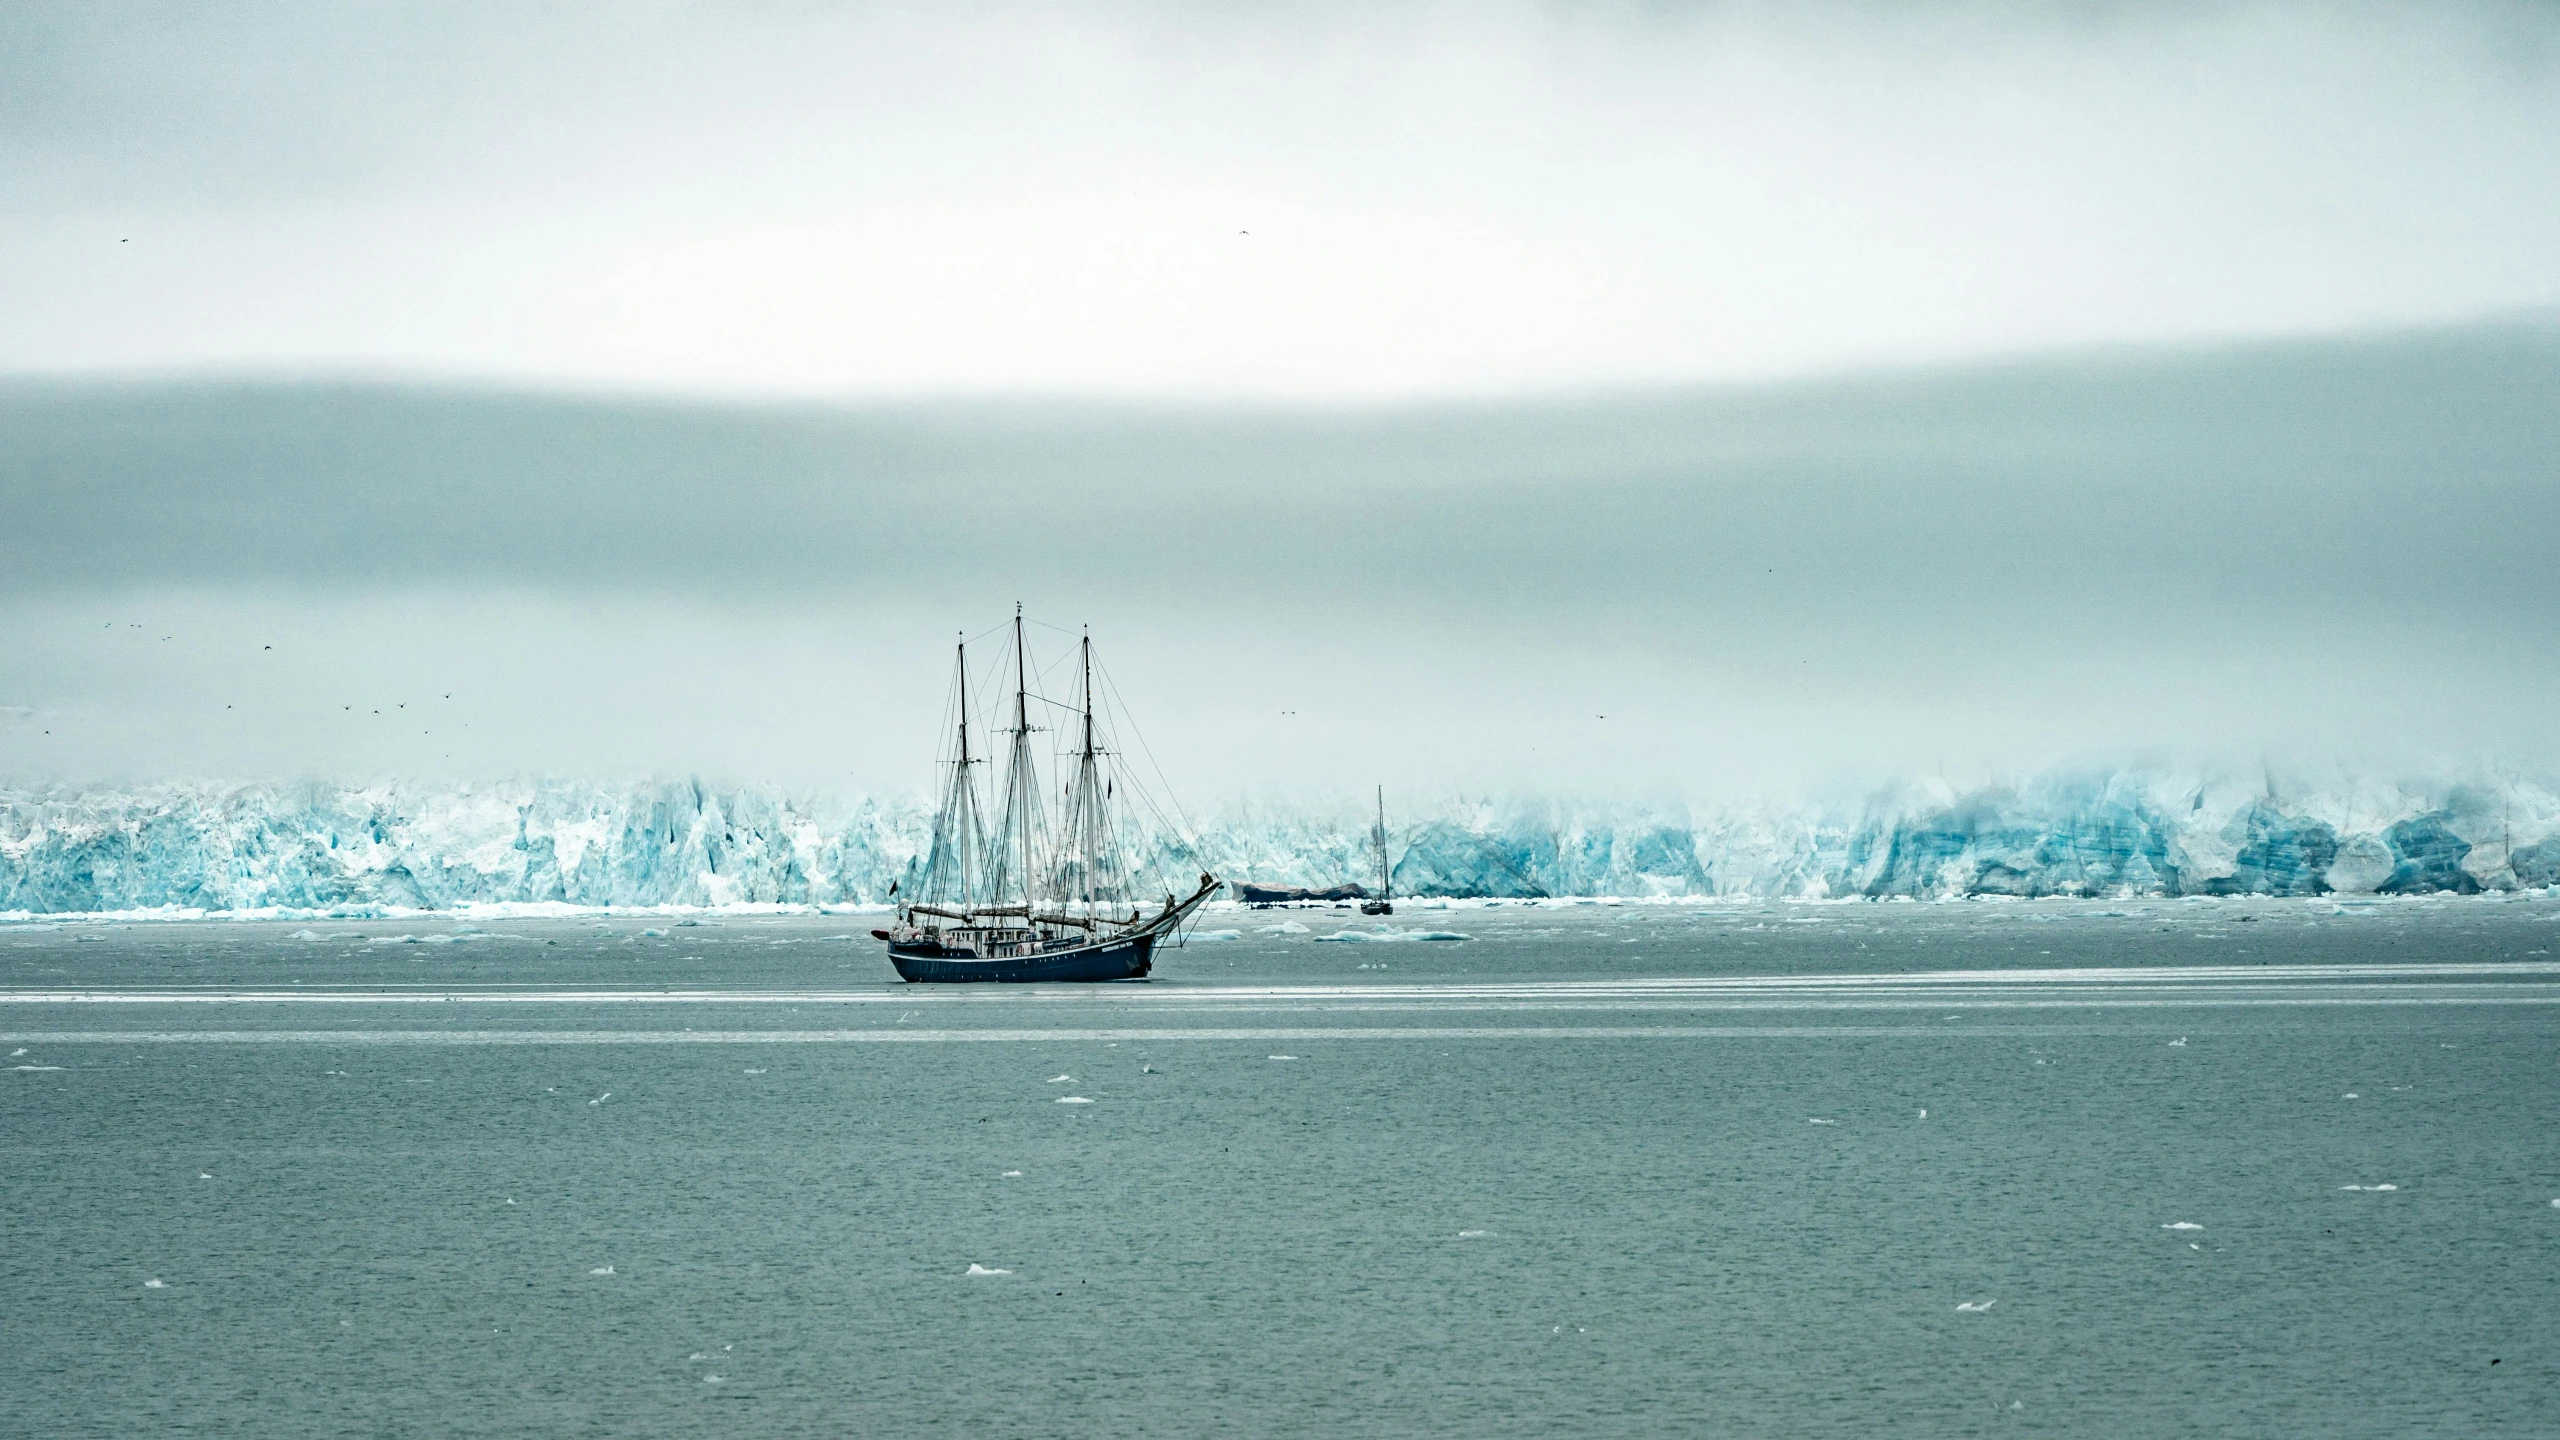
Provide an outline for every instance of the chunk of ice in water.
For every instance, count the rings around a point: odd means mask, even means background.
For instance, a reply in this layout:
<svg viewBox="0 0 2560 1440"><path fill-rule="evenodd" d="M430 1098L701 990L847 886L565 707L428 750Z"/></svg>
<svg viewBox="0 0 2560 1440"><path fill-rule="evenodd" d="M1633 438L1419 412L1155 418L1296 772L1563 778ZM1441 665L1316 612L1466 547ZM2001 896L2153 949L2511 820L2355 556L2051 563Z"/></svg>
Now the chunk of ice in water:
<svg viewBox="0 0 2560 1440"><path fill-rule="evenodd" d="M1051 1078L1046 1083L1054 1084L1070 1082L1073 1077L1068 1074L1062 1074Z"/></svg>
<svg viewBox="0 0 2560 1440"><path fill-rule="evenodd" d="M1278 923L1259 927L1255 933L1266 935L1298 935L1310 933L1310 927L1302 923L1294 921L1283 921Z"/></svg>
<svg viewBox="0 0 2560 1440"><path fill-rule="evenodd" d="M1056 1102L1063 1105L1089 1105L1096 1102L1087 1097L1070 1095L1059 1097Z"/></svg>
<svg viewBox="0 0 2560 1440"><path fill-rule="evenodd" d="M2362 1185L2350 1184L2339 1187L2340 1191L2353 1192L2396 1192L2399 1187L2390 1183L2369 1185Z"/></svg>
<svg viewBox="0 0 2560 1440"><path fill-rule="evenodd" d="M966 1273L970 1276L1005 1276L1014 1273L1008 1269L986 1267L973 1262Z"/></svg>
<svg viewBox="0 0 2560 1440"><path fill-rule="evenodd" d="M165 1282L159 1278L155 1277L144 1281L143 1288L158 1289L167 1288Z"/></svg>
<svg viewBox="0 0 2560 1440"><path fill-rule="evenodd" d="M1463 1230L1458 1233L1458 1238L1482 1238L1492 1236L1495 1232L1488 1230L1479 1229L1475 1230Z"/></svg>
<svg viewBox="0 0 2560 1440"><path fill-rule="evenodd" d="M2174 1231L2201 1231L2204 1227L2197 1223L2181 1221L2164 1224L2161 1229Z"/></svg>
<svg viewBox="0 0 2560 1440"><path fill-rule="evenodd" d="M614 1265L607 1265L590 1269L588 1274L592 1276L612 1276L617 1273Z"/></svg>
<svg viewBox="0 0 2560 1440"><path fill-rule="evenodd" d="M1019 1178L1023 1176L1024 1172L1017 1170L1002 1172L1001 1178Z"/></svg>
<svg viewBox="0 0 2560 1440"><path fill-rule="evenodd" d="M1300 1058L1293 1055L1279 1054L1273 1054L1266 1057L1272 1061L1294 1061Z"/></svg>
<svg viewBox="0 0 2560 1440"><path fill-rule="evenodd" d="M1996 1299L1977 1302L1961 1302L1954 1308L1961 1313L1977 1313L1986 1312L1998 1303Z"/></svg>

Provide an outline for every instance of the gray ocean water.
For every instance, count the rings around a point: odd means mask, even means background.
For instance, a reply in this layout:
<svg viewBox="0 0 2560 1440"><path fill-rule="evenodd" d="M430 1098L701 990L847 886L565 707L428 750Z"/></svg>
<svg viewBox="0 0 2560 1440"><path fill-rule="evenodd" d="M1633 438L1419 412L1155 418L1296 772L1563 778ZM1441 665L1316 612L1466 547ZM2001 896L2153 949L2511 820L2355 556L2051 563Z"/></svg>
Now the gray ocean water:
<svg viewBox="0 0 2560 1440"><path fill-rule="evenodd" d="M2465 900L1516 908L1399 914L1385 926L1470 939L1325 942L1362 921L1341 912L1222 913L1148 985L1004 990L897 985L861 917L242 923L0 925L0 1381L0 1431L19 1436L1694 1434L2560 1435L2560 901Z"/></svg>

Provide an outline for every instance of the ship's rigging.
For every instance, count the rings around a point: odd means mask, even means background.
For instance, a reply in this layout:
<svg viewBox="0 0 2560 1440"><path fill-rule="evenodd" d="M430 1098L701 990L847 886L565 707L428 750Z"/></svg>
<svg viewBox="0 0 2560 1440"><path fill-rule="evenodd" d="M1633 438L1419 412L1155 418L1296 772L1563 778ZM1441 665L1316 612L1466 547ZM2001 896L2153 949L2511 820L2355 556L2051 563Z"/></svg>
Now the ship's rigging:
<svg viewBox="0 0 2560 1440"><path fill-rule="evenodd" d="M1156 939L1169 937L1215 886L1204 873L1199 890L1185 901L1160 872L1170 866L1192 869L1195 846L1146 793L1113 738L1128 727L1097 664L1089 633L1075 642L1072 702L1048 699L1018 609L994 686L972 684L968 640L957 645L943 782L925 861L891 942L894 959L903 948L930 947L944 961L970 954L1045 957L1057 952L1141 940L1139 960ZM978 771L988 763L976 736L1003 736L1004 761L992 827L980 794ZM1041 778L1034 735L1057 733L1055 824ZM972 707L992 688L1000 694L1004 724L987 727Z"/></svg>

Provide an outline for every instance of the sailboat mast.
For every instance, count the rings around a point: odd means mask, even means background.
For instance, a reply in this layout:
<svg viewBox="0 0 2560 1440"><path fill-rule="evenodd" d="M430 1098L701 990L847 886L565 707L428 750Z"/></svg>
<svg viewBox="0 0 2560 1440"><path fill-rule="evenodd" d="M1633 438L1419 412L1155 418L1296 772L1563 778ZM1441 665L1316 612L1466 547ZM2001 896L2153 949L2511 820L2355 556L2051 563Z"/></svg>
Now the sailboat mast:
<svg viewBox="0 0 2560 1440"><path fill-rule="evenodd" d="M966 648L964 640L957 645L959 756L954 782L955 793L969 785L969 767L971 763L968 718L969 714L967 690ZM959 859L961 908L965 911L975 900L973 875L974 861L974 836L965 832L960 841ZM969 829L975 829L974 810L968 815Z"/></svg>
<svg viewBox="0 0 2560 1440"><path fill-rule="evenodd" d="M1377 820L1373 835L1377 851L1380 892L1382 900L1390 898L1390 882L1383 815L1383 785L1377 789Z"/></svg>
<svg viewBox="0 0 2560 1440"><path fill-rule="evenodd" d="M1027 674L1021 610L1018 603L1014 626L1017 656L1016 716L1014 768L1016 821L1021 836L1023 900L1027 910L1033 903L1033 848L1030 819L1029 730L1027 722Z"/></svg>

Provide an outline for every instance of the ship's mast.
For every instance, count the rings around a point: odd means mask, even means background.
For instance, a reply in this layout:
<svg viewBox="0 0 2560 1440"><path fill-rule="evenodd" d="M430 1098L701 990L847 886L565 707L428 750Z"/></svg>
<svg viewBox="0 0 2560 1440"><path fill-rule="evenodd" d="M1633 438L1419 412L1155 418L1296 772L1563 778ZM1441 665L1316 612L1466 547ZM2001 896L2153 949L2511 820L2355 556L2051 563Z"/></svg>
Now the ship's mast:
<svg viewBox="0 0 2560 1440"><path fill-rule="evenodd" d="M967 675L964 640L957 645L958 695L958 757L954 788L974 791L969 782L969 767L973 763L970 752L968 716ZM961 882L960 904L964 912L975 900L972 878L974 838L964 834L960 847L959 861Z"/></svg>
<svg viewBox="0 0 2560 1440"><path fill-rule="evenodd" d="M1005 904L1005 892L1015 888L1009 872L1019 859L1019 888L1026 915L1034 904L1039 883L1035 866L1040 814L1027 711L1027 655L1019 604L1014 623L1016 658L1016 711L1007 782L1006 814L998 883L991 888L991 902Z"/></svg>
<svg viewBox="0 0 2560 1440"><path fill-rule="evenodd" d="M981 763L971 751L965 640L956 649L958 737L956 760L936 818L935 832L920 899L935 905L956 905L964 910L978 902L980 857L983 839L971 766Z"/></svg>
<svg viewBox="0 0 2560 1440"><path fill-rule="evenodd" d="M1377 822L1372 836L1377 852L1380 899L1390 899L1390 882L1387 855L1386 834L1383 817L1383 785L1377 789Z"/></svg>

